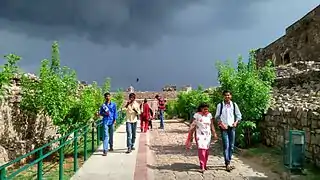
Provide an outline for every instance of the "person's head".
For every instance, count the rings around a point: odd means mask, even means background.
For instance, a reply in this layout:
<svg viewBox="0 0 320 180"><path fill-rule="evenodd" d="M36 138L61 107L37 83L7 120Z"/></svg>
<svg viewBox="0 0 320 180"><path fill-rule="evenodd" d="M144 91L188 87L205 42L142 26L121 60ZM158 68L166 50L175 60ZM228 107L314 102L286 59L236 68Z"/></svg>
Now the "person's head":
<svg viewBox="0 0 320 180"><path fill-rule="evenodd" d="M147 103L147 99L145 97L144 102L145 103Z"/></svg>
<svg viewBox="0 0 320 180"><path fill-rule="evenodd" d="M231 100L232 96L232 95L231 91L227 90L225 90L224 92L223 90L224 101L229 102Z"/></svg>
<svg viewBox="0 0 320 180"><path fill-rule="evenodd" d="M107 91L104 95L104 97L106 101L110 101L111 99L111 94L108 92Z"/></svg>
<svg viewBox="0 0 320 180"><path fill-rule="evenodd" d="M161 98L159 97L161 96L157 95L154 97L158 100Z"/></svg>
<svg viewBox="0 0 320 180"><path fill-rule="evenodd" d="M136 95L134 93L130 93L129 95L129 99L130 101L134 101L136 97Z"/></svg>
<svg viewBox="0 0 320 180"><path fill-rule="evenodd" d="M207 113L209 112L209 105L205 103L201 103L198 107L198 112Z"/></svg>

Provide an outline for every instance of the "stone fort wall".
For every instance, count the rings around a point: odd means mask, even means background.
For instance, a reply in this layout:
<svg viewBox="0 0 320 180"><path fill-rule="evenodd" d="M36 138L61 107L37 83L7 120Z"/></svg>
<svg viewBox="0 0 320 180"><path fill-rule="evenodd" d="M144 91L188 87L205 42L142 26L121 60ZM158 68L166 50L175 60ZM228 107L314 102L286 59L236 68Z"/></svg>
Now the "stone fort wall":
<svg viewBox="0 0 320 180"><path fill-rule="evenodd" d="M266 60L269 59L273 61L275 65L287 64L292 62L299 61L315 61L320 62L320 5L319 5L299 20L290 26L285 29L285 34L277 40L265 47L257 50L257 62L259 66L263 66Z"/></svg>

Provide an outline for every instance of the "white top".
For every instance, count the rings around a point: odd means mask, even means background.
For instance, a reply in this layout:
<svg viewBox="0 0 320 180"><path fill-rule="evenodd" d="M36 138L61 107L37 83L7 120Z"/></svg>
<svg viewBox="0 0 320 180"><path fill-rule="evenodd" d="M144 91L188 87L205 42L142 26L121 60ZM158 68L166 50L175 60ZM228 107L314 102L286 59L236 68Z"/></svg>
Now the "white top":
<svg viewBox="0 0 320 180"><path fill-rule="evenodd" d="M219 118L221 107L220 108L221 103L220 103L217 105L215 119L220 120L225 124L232 127L235 120L234 113L234 108L235 108L235 110L236 120L240 121L242 116L240 111L236 103L235 106L235 107L233 107L233 103L231 100L229 104L225 104L225 102L222 102L223 107L221 116Z"/></svg>
<svg viewBox="0 0 320 180"><path fill-rule="evenodd" d="M194 117L194 119L192 123L190 128L192 128L196 127L196 139L197 145L199 149L209 149L210 144L211 140L211 121L212 117L211 113L206 114L208 115L203 115L199 113L195 113L193 117Z"/></svg>

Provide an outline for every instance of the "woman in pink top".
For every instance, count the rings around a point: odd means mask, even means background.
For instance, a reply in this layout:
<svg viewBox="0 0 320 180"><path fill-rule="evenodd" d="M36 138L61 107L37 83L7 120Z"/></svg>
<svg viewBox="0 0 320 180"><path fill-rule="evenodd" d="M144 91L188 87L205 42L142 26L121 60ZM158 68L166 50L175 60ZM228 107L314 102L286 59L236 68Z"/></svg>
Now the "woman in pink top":
<svg viewBox="0 0 320 180"><path fill-rule="evenodd" d="M208 169L207 168L207 163L209 155L209 149L211 141L211 137L213 134L214 138L214 142L216 142L218 138L214 127L213 118L211 114L208 110L209 106L207 104L203 103L198 107L198 112L194 114L193 118L194 118L189 130L188 139L186 143L187 148L191 148L191 143L193 138L193 134L195 134L195 138L196 144L198 148L198 155L200 163L200 167L202 173L203 172Z"/></svg>

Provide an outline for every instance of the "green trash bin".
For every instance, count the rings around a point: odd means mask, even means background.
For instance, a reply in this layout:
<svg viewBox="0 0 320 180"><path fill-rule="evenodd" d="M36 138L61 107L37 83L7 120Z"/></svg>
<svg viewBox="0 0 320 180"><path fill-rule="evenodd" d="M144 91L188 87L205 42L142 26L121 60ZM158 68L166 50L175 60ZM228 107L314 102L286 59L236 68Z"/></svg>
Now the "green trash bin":
<svg viewBox="0 0 320 180"><path fill-rule="evenodd" d="M298 169L303 169L304 165L305 153L305 131L291 130L284 136L284 163L285 167L286 167L291 170Z"/></svg>

